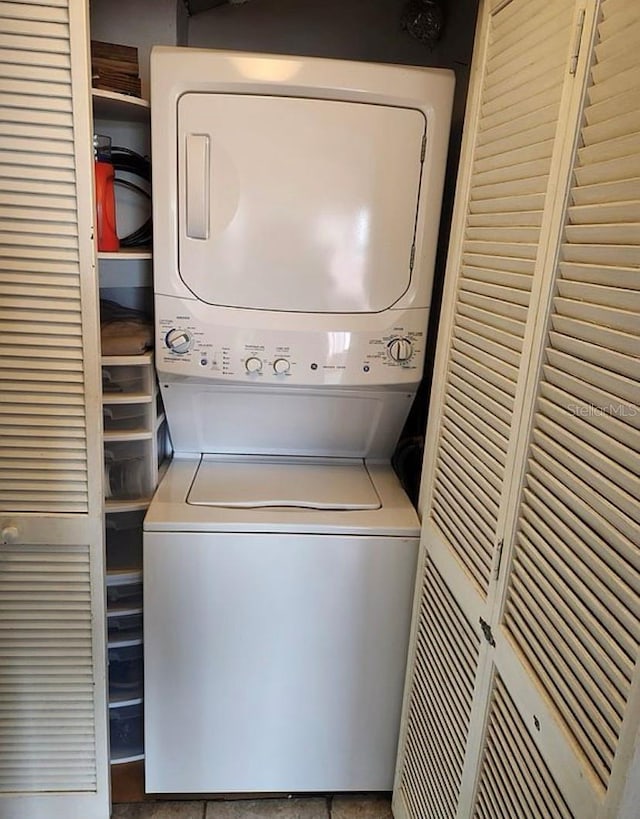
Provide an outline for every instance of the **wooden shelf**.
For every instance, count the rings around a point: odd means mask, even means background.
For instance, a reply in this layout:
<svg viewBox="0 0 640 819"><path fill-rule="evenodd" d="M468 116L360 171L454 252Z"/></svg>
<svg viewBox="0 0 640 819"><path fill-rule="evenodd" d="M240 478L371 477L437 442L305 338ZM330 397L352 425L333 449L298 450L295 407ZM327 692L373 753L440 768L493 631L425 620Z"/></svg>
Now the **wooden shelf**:
<svg viewBox="0 0 640 819"><path fill-rule="evenodd" d="M96 89L92 89L94 119L102 119L122 121L148 122L150 118L150 106L147 100L119 93Z"/></svg>
<svg viewBox="0 0 640 819"><path fill-rule="evenodd" d="M142 392L120 393L114 393L104 392L102 401L103 405L111 405L122 404L126 405L133 404L147 404L152 402L157 396L149 393Z"/></svg>
<svg viewBox="0 0 640 819"><path fill-rule="evenodd" d="M134 259L147 260L151 260L153 256L151 249L143 248L123 248L119 250L111 252L105 251L97 251L97 258L100 260L107 260L126 261Z"/></svg>
<svg viewBox="0 0 640 819"><path fill-rule="evenodd" d="M105 513L112 513L136 511L142 511L147 509L151 501L151 497L126 500L106 499L104 503Z"/></svg>
<svg viewBox="0 0 640 819"><path fill-rule="evenodd" d="M106 442L128 442L149 440L155 435L155 431L142 428L135 429L126 431L118 430L107 430L103 431L103 440Z"/></svg>
<svg viewBox="0 0 640 819"><path fill-rule="evenodd" d="M101 356L101 366L107 366L130 365L137 366L150 365L153 360L153 352L148 352L137 355L123 356ZM103 394L108 396L108 393Z"/></svg>
<svg viewBox="0 0 640 819"><path fill-rule="evenodd" d="M136 762L144 759L144 752L130 757L119 759L111 759L109 763L113 766L120 764L127 764L132 762Z"/></svg>

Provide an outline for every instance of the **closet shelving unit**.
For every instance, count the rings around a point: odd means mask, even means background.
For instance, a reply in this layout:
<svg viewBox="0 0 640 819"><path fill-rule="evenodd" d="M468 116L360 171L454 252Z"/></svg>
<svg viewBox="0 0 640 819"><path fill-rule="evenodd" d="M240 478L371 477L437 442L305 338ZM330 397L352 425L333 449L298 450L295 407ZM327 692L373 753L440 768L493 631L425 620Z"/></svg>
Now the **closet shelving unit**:
<svg viewBox="0 0 640 819"><path fill-rule="evenodd" d="M102 356L105 477L105 523L107 566L107 611L109 662L109 708L111 735L111 763L116 764L141 760L144 755L142 719L143 705L142 632L142 521L169 454L165 419L158 392L152 352L139 355ZM124 248L116 252L97 252L101 294L134 307L149 306L151 293L151 248ZM92 93L95 131L117 134L116 142L126 144L130 138L136 151L149 142L149 101L95 88Z"/></svg>
<svg viewBox="0 0 640 819"><path fill-rule="evenodd" d="M94 119L100 119L133 122L149 124L150 103L144 99L106 90L92 89Z"/></svg>

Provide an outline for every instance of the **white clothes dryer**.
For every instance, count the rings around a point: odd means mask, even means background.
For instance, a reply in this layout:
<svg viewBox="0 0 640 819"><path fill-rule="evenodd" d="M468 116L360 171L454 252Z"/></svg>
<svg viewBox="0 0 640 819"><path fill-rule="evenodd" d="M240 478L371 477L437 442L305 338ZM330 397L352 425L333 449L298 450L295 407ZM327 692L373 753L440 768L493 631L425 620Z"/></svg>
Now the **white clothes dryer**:
<svg viewBox="0 0 640 819"><path fill-rule="evenodd" d="M388 790L392 787L420 523L389 463L422 373L454 79L449 71L275 55L156 48L151 58L156 366L176 456L151 503L144 525L145 699L145 765L149 793L261 793Z"/></svg>

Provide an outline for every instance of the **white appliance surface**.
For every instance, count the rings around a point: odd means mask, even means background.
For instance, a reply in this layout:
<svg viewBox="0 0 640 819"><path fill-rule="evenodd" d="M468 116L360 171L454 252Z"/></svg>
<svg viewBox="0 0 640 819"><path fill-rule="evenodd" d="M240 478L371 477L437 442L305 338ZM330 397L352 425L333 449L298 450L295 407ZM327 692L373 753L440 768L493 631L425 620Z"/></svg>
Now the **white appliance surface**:
<svg viewBox="0 0 640 819"><path fill-rule="evenodd" d="M165 410L169 416L173 446L177 452L194 456L203 453L236 453L330 456L344 458L390 458L396 443L398 431L407 417L414 394L405 390L341 390L323 389L305 390L265 388L250 384L235 387L207 383L203 378L195 381L164 377L160 383Z"/></svg>
<svg viewBox="0 0 640 819"><path fill-rule="evenodd" d="M144 522L145 788L152 793L272 793L392 790L420 524L388 461L404 423L422 373L454 81L451 71L298 57L158 47L151 56L156 365L176 456L153 498Z"/></svg>
<svg viewBox="0 0 640 819"><path fill-rule="evenodd" d="M382 505L377 509L343 511L308 509L223 508L195 506L185 502L200 462L177 459L171 465L145 520L144 574L145 726L146 790L151 793L257 793L390 790L392 786L407 650L418 544L419 520L388 465L357 465L367 471Z"/></svg>
<svg viewBox="0 0 640 819"><path fill-rule="evenodd" d="M155 47L151 56L155 315L157 335L156 359L170 431L179 451L368 457L390 457L422 373L454 82L452 71L290 56L178 48ZM335 436L308 434L316 418L322 426L335 415L347 420ZM205 387L225 384L245 391L245 395L213 396ZM244 446L233 416L250 416ZM310 401L301 389L322 389ZM397 393L382 401L374 390Z"/></svg>
<svg viewBox="0 0 640 819"><path fill-rule="evenodd" d="M188 499L203 459L174 457L154 496L144 521L145 533L160 531L184 533L197 531L206 532L251 532L266 533L291 532L328 535L369 535L372 531L381 536L417 538L421 527L416 512L401 486L391 466L387 462L353 461L353 467L366 472L378 500L377 508L354 508L342 510L294 507L272 507L268 506L246 507L214 506L189 503ZM230 456L216 456L204 459L209 463L237 465L241 459ZM345 487L344 504L352 502L355 496ZM300 459L300 475L308 474L304 459Z"/></svg>
<svg viewBox="0 0 640 819"><path fill-rule="evenodd" d="M214 456L206 455L202 459L188 494L187 503L197 505L248 508L265 507L289 507L336 510L379 509L380 501L363 462L321 458L287 458L282 456L257 458L249 456L222 461Z"/></svg>
<svg viewBox="0 0 640 819"><path fill-rule="evenodd" d="M197 299L211 304L253 309L313 313L379 312L395 304L409 288L426 122L424 112L408 108L331 100L245 94L187 93L178 100L179 192L179 275Z"/></svg>
<svg viewBox="0 0 640 819"><path fill-rule="evenodd" d="M285 314L269 311L239 310L214 306L197 301L182 302L156 293L156 361L161 377L173 376L206 379L212 383L255 385L263 389L276 385L285 392L300 386L338 386L371 388L391 385L415 387L421 377L428 310L387 311L379 314L324 315L322 319L306 314Z"/></svg>
<svg viewBox="0 0 640 819"><path fill-rule="evenodd" d="M154 273L156 294L262 311L280 310L285 327L296 310L316 315L392 309L429 308L454 84L453 71L283 55L162 47L155 47L151 53L153 169Z"/></svg>

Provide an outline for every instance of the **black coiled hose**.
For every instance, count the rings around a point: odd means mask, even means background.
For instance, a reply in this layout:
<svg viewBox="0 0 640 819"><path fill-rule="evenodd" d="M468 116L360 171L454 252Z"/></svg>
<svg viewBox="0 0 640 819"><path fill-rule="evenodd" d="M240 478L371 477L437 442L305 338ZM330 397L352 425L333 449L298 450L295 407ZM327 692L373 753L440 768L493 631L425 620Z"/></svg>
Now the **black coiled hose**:
<svg viewBox="0 0 640 819"><path fill-rule="evenodd" d="M138 192L146 198L151 199L151 194L145 189L126 179L118 178L118 172L125 172L139 177L151 185L151 164L149 160L128 148L113 146L111 150L111 161L115 171L115 182L119 185ZM120 247L133 247L150 246L152 241L152 220L150 216L137 230L120 239Z"/></svg>

